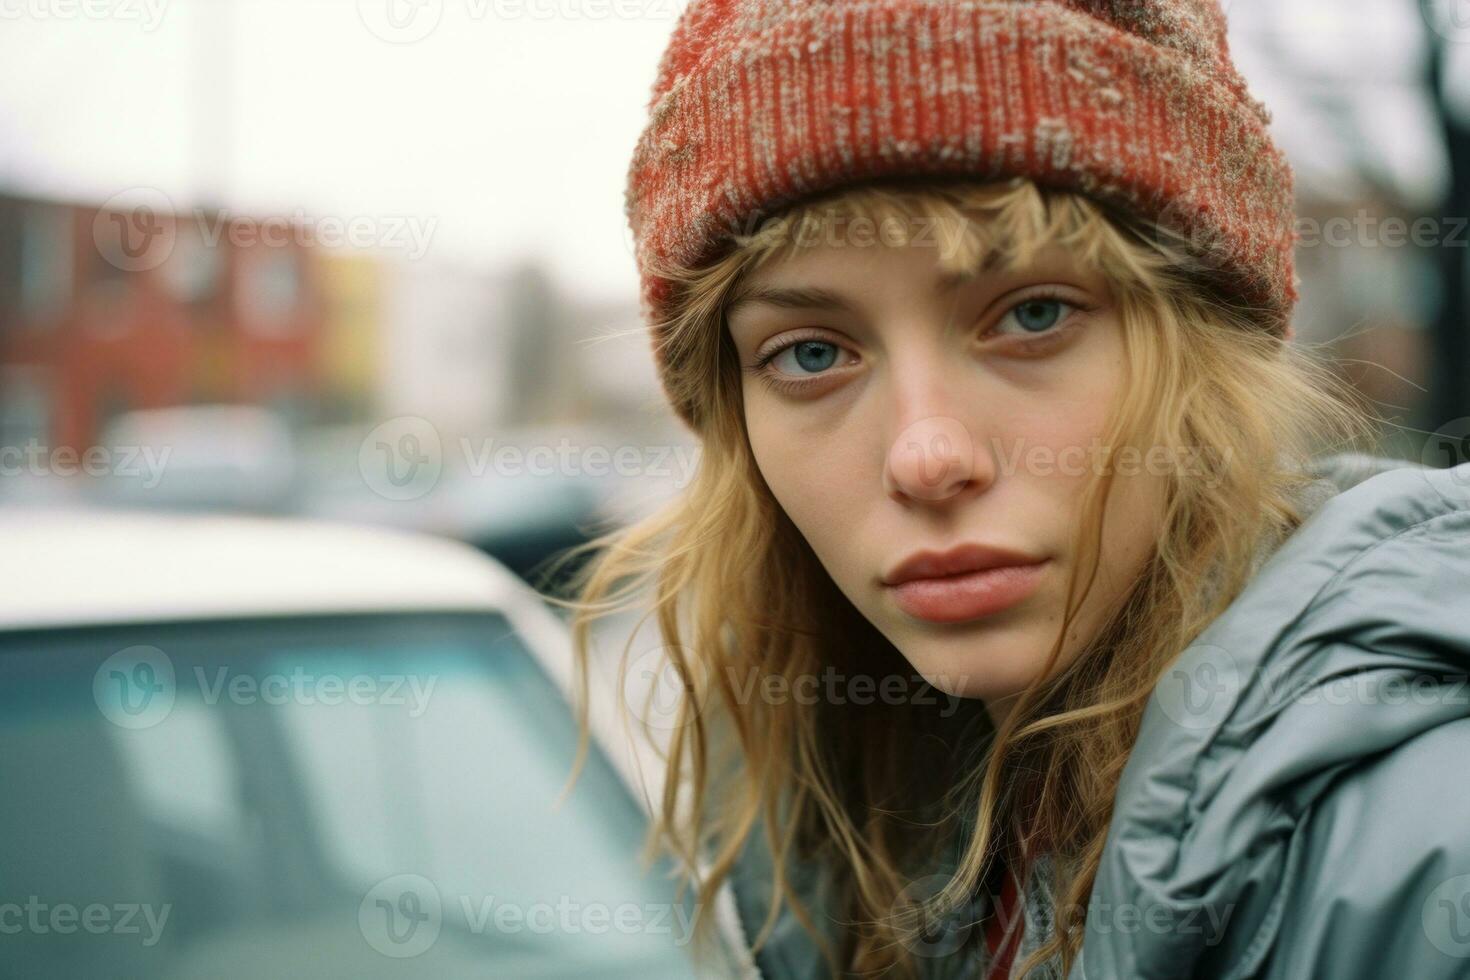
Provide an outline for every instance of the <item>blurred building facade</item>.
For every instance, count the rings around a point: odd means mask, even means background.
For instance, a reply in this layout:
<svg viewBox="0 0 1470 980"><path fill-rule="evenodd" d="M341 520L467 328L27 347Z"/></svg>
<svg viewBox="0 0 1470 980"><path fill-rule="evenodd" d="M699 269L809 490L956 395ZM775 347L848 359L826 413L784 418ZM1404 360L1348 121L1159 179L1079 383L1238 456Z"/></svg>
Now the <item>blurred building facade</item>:
<svg viewBox="0 0 1470 980"><path fill-rule="evenodd" d="M238 246L223 226L212 243L206 215L112 212L82 205L0 196L0 420L7 444L26 439L83 450L94 444L109 421L129 411L195 403L245 402L267 405L287 419L309 419L323 382L321 357L327 319L314 256L297 244Z"/></svg>
<svg viewBox="0 0 1470 980"><path fill-rule="evenodd" d="M262 236L258 227L276 219L228 217L217 211L172 213L0 195L0 446L34 441L83 451L97 443L112 421L131 412L194 405L250 405L270 410L295 432L321 427L358 431L405 415L425 419L447 437L626 419L636 428L664 412L636 301L587 302L565 293L539 262L530 259L499 273L435 260L313 245L302 235Z"/></svg>
<svg viewBox="0 0 1470 980"><path fill-rule="evenodd" d="M1296 257L1303 295L1294 319L1299 344L1325 349L1341 372L1389 424L1382 433L1385 452L1417 457L1416 430L1434 429L1431 393L1434 326L1443 305L1439 263L1444 249L1463 255L1467 240L1463 223L1441 220L1450 189L1448 152L1429 78L1431 34L1419 4L1376 0L1236 0L1228 8L1232 51L1252 90L1273 112L1272 131L1295 169L1299 241ZM1449 213L1463 213L1464 202L1449 202Z"/></svg>

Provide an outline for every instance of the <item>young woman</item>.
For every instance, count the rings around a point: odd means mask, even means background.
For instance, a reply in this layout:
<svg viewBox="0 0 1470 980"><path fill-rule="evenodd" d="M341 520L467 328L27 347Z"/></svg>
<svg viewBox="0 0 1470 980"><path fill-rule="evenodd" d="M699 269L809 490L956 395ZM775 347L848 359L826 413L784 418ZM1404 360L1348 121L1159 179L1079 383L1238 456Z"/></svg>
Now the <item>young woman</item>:
<svg viewBox="0 0 1470 980"><path fill-rule="evenodd" d="M658 363L668 398L703 449L696 481L660 514L594 541L573 602L581 660L593 617L647 603L682 689L653 839L684 861L705 910L731 885L762 976L1462 977L1470 973L1470 699L1462 683L1470 652L1470 467L1432 469L1363 456L1373 422L1329 371L1288 343L1294 300L1291 172L1267 135L1268 116L1232 68L1217 0L1038 0L1027 2L691 0L663 57L626 197Z"/></svg>

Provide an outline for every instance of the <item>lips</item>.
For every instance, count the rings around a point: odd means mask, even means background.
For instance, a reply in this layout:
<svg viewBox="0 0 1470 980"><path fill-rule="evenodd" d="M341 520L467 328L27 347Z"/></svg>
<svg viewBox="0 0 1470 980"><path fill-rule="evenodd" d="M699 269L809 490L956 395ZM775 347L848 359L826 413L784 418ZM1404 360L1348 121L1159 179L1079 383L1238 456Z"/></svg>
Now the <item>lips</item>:
<svg viewBox="0 0 1470 980"><path fill-rule="evenodd" d="M959 623L994 614L1018 604L1037 590L1041 584L1049 559L976 544L965 544L944 552L921 551L906 558L884 577L884 583L899 608L911 617L937 623Z"/></svg>
<svg viewBox="0 0 1470 980"><path fill-rule="evenodd" d="M1045 559L1015 551L973 543L964 543L942 552L922 551L911 554L896 565L882 579L884 585L895 586L917 579L929 579L1010 566L1025 566L1037 564Z"/></svg>

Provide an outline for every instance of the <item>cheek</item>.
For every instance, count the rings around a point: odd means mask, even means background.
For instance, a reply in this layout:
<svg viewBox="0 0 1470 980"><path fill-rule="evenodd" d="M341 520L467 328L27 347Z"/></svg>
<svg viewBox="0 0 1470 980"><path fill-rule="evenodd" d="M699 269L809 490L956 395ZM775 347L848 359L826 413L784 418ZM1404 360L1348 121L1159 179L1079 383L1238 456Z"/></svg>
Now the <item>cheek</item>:
<svg viewBox="0 0 1470 980"><path fill-rule="evenodd" d="M1163 527L1167 478L1164 474L1145 472L1119 479L1117 491L1121 498L1111 507L1105 537L1108 559L1106 566L1114 575L1114 586L1122 588L1133 583L1147 560L1157 547Z"/></svg>
<svg viewBox="0 0 1470 980"><path fill-rule="evenodd" d="M1100 444L1106 425L1110 407L1117 395L1119 380L1101 369L1062 379L1048 394L1044 404L1034 404L1026 422L1026 429L1034 441L1059 451L1073 447L1092 450L1095 440Z"/></svg>
<svg viewBox="0 0 1470 980"><path fill-rule="evenodd" d="M855 546L865 504L873 497L880 474L864 464L862 441L839 432L801 430L784 417L779 422L771 415L753 409L747 413L747 427L756 464L775 499L835 579L841 580L841 571L856 560L847 558L848 550Z"/></svg>
<svg viewBox="0 0 1470 980"><path fill-rule="evenodd" d="M997 461L1003 472L1012 471L1026 487L1026 494L1052 502L1053 518L1069 525L1077 519L1085 487L1106 465L1108 450L1105 439L1110 416L1124 384L1123 369L1111 331L1098 330L1103 335L1062 365L1057 365L1041 384L1025 388L1015 400L1016 410L1004 419L1004 438L997 446Z"/></svg>

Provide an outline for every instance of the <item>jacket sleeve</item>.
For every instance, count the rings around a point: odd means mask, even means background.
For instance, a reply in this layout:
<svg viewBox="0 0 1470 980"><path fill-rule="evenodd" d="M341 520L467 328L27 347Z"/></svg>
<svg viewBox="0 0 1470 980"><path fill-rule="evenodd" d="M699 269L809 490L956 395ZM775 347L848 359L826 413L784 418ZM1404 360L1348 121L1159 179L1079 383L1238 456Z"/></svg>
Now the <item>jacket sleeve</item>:
<svg viewBox="0 0 1470 980"><path fill-rule="evenodd" d="M1258 976L1271 980L1329 976L1335 980L1376 980L1383 977L1412 977L1416 980L1463 980L1470 975L1470 762L1470 716L1428 730L1380 756L1346 770L1304 817L1282 895L1280 938ZM1470 699L1470 687L1451 684L1427 696Z"/></svg>

